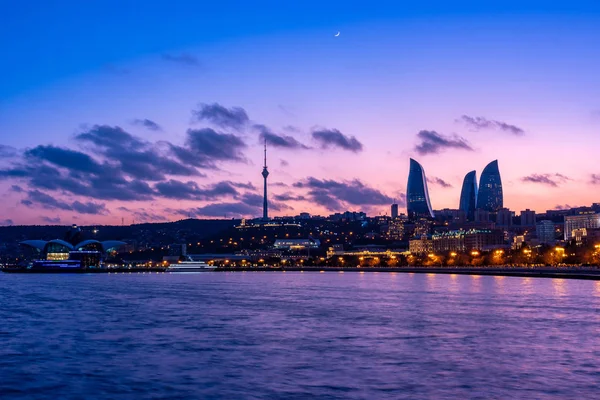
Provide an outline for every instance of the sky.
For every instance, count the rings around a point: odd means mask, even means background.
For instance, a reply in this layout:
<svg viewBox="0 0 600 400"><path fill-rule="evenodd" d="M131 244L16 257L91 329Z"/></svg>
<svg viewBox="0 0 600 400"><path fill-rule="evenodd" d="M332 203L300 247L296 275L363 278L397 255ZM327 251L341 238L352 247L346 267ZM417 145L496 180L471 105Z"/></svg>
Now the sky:
<svg viewBox="0 0 600 400"><path fill-rule="evenodd" d="M500 2L446 1L365 3L308 0L294 5L263 1L218 3L182 1L64 1L5 4L0 19L0 183L0 224L111 224L170 221L186 218L261 217L263 144L267 140L268 152L270 216L296 215L302 212L323 215L350 210L385 216L394 200L403 206L410 158L418 160L426 170L433 209L458 208L462 180L469 171L476 170L478 177L486 164L498 158L503 181L505 206L518 213L526 207L540 212L600 202L600 90L600 3L592 2L504 1Z"/></svg>

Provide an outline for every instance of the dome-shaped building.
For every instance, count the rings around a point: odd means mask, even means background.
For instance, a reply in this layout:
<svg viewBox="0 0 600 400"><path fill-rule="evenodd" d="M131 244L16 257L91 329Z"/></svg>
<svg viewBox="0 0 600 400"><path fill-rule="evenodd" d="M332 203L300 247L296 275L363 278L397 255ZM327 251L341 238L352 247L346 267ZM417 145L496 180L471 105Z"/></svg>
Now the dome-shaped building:
<svg viewBox="0 0 600 400"><path fill-rule="evenodd" d="M50 241L36 240L29 240L21 242L21 244L30 248L37 250L39 259L44 261L55 262L70 260L74 262L79 262L80 266L84 268L91 267L99 267L107 255L116 251L120 247L126 244L125 242L111 240L101 242L97 240L84 240L74 245L64 240L55 239Z"/></svg>

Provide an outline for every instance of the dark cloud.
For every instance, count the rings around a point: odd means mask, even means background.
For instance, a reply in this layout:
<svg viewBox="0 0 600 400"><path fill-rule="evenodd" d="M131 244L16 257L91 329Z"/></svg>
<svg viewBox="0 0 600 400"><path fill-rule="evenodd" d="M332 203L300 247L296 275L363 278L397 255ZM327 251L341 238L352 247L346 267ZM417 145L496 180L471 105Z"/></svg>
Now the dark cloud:
<svg viewBox="0 0 600 400"><path fill-rule="evenodd" d="M10 189L12 192L19 193L24 193L25 191L21 186L17 185L12 185Z"/></svg>
<svg viewBox="0 0 600 400"><path fill-rule="evenodd" d="M368 187L358 180L346 181L341 182L332 180L320 180L313 177L309 177L304 181L295 183L294 186L298 188L305 188L310 189L308 193L312 201L324 206L330 210L340 210L343 202L352 205L390 205L393 199L374 188Z"/></svg>
<svg viewBox="0 0 600 400"><path fill-rule="evenodd" d="M161 222L169 220L163 215L155 213L156 212L149 211L143 208L137 209L130 209L126 207L118 207L117 210L128 213L133 219L134 223L155 222Z"/></svg>
<svg viewBox="0 0 600 400"><path fill-rule="evenodd" d="M431 183L430 184L439 186L445 188L452 188L453 186L449 183L440 178L436 177L427 177L427 182Z"/></svg>
<svg viewBox="0 0 600 400"><path fill-rule="evenodd" d="M404 193L400 193L398 198L393 200L395 201L394 202L398 204L401 207L405 207L407 203L406 202L406 194Z"/></svg>
<svg viewBox="0 0 600 400"><path fill-rule="evenodd" d="M434 131L421 130L417 135L421 142L415 146L415 150L419 155L437 154L446 149L458 149L470 151L474 150L465 139L456 135L449 137L444 136Z"/></svg>
<svg viewBox="0 0 600 400"><path fill-rule="evenodd" d="M256 190L256 187L250 182L244 183L228 181L225 181L234 187L239 188L251 190Z"/></svg>
<svg viewBox="0 0 600 400"><path fill-rule="evenodd" d="M179 159L171 151L169 147L164 148L134 136L119 127L95 125L90 129L75 136L75 140L85 148L85 152L54 146L38 146L25 152L22 160L13 164L11 168L0 169L0 179L6 179L23 181L32 190L38 190L42 192L55 192L103 200L139 201L150 200L162 195L147 182L166 182L172 176L204 177L194 166ZM92 212L94 207L84 203L70 203L65 206L55 205L59 208L81 210L85 212ZM216 159L228 157L209 146L207 152L212 150ZM212 145L227 144L227 140L213 140ZM254 188L250 183L238 183L241 188ZM230 145L240 147L239 141L229 140ZM214 133L213 138L222 139L221 135ZM197 140L191 144L199 146L201 141ZM239 158L240 154L229 157Z"/></svg>
<svg viewBox="0 0 600 400"><path fill-rule="evenodd" d="M162 54L161 58L166 61L175 63L188 66L197 67L201 65L201 64L198 58L192 55L187 53L175 54L168 54Z"/></svg>
<svg viewBox="0 0 600 400"><path fill-rule="evenodd" d="M137 119L133 120L133 122L134 126L135 125L144 127L152 131L161 131L163 130L161 126L155 122L151 120L147 119Z"/></svg>
<svg viewBox="0 0 600 400"><path fill-rule="evenodd" d="M104 204L101 204L90 202L83 203L79 201L75 201L71 203L65 202L38 190L32 190L27 192L27 198L21 201L22 204L31 207L37 205L43 208L53 210L58 209L68 211L74 211L83 214L103 215L109 213Z"/></svg>
<svg viewBox="0 0 600 400"><path fill-rule="evenodd" d="M285 167L289 166L289 162L283 159L280 159L280 167Z"/></svg>
<svg viewBox="0 0 600 400"><path fill-rule="evenodd" d="M100 204L92 202L84 202L76 201L71 204L72 210L78 213L83 214L103 215L109 213L104 204Z"/></svg>
<svg viewBox="0 0 600 400"><path fill-rule="evenodd" d="M312 138L317 141L322 149L334 148L336 147L356 153L363 150L363 144L357 140L354 136L349 137L343 134L337 129L332 129L330 130L324 129L312 130Z"/></svg>
<svg viewBox="0 0 600 400"><path fill-rule="evenodd" d="M534 174L521 178L521 182L535 183L542 184L553 187L557 187L561 184L571 180L569 177L556 173L558 174Z"/></svg>
<svg viewBox="0 0 600 400"><path fill-rule="evenodd" d="M76 136L76 140L93 145L95 150L117 166L120 172L134 179L153 181L161 181L166 179L166 175L187 176L202 176L193 165L186 164L183 160L176 160L163 153L157 146L134 136L125 131L119 127L101 126L95 126L91 129Z"/></svg>
<svg viewBox="0 0 600 400"><path fill-rule="evenodd" d="M14 225L14 223L12 219L3 219L5 220L0 220L0 226L10 226Z"/></svg>
<svg viewBox="0 0 600 400"><path fill-rule="evenodd" d="M189 129L187 133L186 143L185 147L170 145L171 149L181 162L201 168L216 168L215 161L247 162L242 150L248 147L241 137L231 134L220 133L208 128L195 130Z"/></svg>
<svg viewBox="0 0 600 400"><path fill-rule="evenodd" d="M246 126L249 122L249 118L245 110L240 107L227 108L217 103L209 104L200 103L199 109L192 111L194 119L198 121L207 121L221 128L231 128L236 130L240 130Z"/></svg>
<svg viewBox="0 0 600 400"><path fill-rule="evenodd" d="M59 200L54 197L42 192L38 190L33 190L28 192L28 196L26 200L22 200L22 204L27 206L31 206L35 204L47 209L72 210L72 207L67 203Z"/></svg>
<svg viewBox="0 0 600 400"><path fill-rule="evenodd" d="M12 158L17 156L18 152L16 148L10 146L2 145L0 143L0 158Z"/></svg>
<svg viewBox="0 0 600 400"><path fill-rule="evenodd" d="M463 123L472 129L478 131L484 129L491 129L498 130L512 134L516 136L523 136L526 132L521 128L501 121L493 120L489 120L483 117L474 117L463 115L457 121Z"/></svg>
<svg viewBox="0 0 600 400"><path fill-rule="evenodd" d="M576 208L576 206L572 206L568 204L563 204L565 205L556 205L554 208L554 210L559 211L565 210L569 210L573 208Z"/></svg>
<svg viewBox="0 0 600 400"><path fill-rule="evenodd" d="M296 127L291 125L287 125L282 128L284 130L291 133L300 133L301 131L302 130Z"/></svg>
<svg viewBox="0 0 600 400"><path fill-rule="evenodd" d="M128 180L123 177L118 170L108 169L99 175L82 173L77 171L61 171L55 167L43 165L29 165L25 166L18 166L12 169L0 170L0 178L25 180L30 188L64 192L75 195L89 197L104 200L150 200L156 192L145 182L138 180Z"/></svg>
<svg viewBox="0 0 600 400"><path fill-rule="evenodd" d="M600 174L592 174L591 177L590 183L594 185L600 185Z"/></svg>
<svg viewBox="0 0 600 400"><path fill-rule="evenodd" d="M263 203L263 196L260 195L255 193L243 193L239 198L240 201L250 206L257 207L262 207Z"/></svg>
<svg viewBox="0 0 600 400"><path fill-rule="evenodd" d="M59 167L68 168L69 170L89 173L94 174L101 174L105 167L86 154L78 151L52 146L46 146L40 145L25 152L25 157L29 159L35 159L48 162Z"/></svg>
<svg viewBox="0 0 600 400"><path fill-rule="evenodd" d="M128 175L136 179L151 181L161 181L165 179L167 175L186 176L196 176L198 177L206 175L200 173L193 167L172 159L160 155L153 150L128 152L124 151L119 155L119 160L122 170Z"/></svg>
<svg viewBox="0 0 600 400"><path fill-rule="evenodd" d="M145 148L148 144L144 141L128 133L118 126L114 127L106 125L95 125L91 129L76 135L76 140L84 142L88 142L100 148L111 150L116 149L120 147L124 147L128 149Z"/></svg>
<svg viewBox="0 0 600 400"><path fill-rule="evenodd" d="M187 182L183 182L174 180L169 180L169 181L157 183L155 187L159 195L167 198L193 200L213 200L227 196L235 197L240 194L230 182L219 182L205 187L201 187L196 183L191 181Z"/></svg>
<svg viewBox="0 0 600 400"><path fill-rule="evenodd" d="M217 217L230 218L253 217L260 214L261 210L259 207L251 206L242 202L235 202L233 203L219 203L209 204L205 206L188 210L177 210L176 213L182 215L192 217Z"/></svg>
<svg viewBox="0 0 600 400"><path fill-rule="evenodd" d="M319 189L314 189L309 192L310 197L313 202L322 206L331 211L340 211L344 208L343 204L331 195L327 190Z"/></svg>
<svg viewBox="0 0 600 400"><path fill-rule="evenodd" d="M307 199L305 197L300 195L296 195L290 192L287 192L282 194L277 195L273 195L273 198L278 201L284 202L287 201L303 201Z"/></svg>
<svg viewBox="0 0 600 400"><path fill-rule="evenodd" d="M289 187L289 185L283 182L272 182L274 183L270 183L269 186L278 187Z"/></svg>
<svg viewBox="0 0 600 400"><path fill-rule="evenodd" d="M40 217L42 221L50 225L57 225L61 223L61 218L59 217L54 217L42 216Z"/></svg>
<svg viewBox="0 0 600 400"><path fill-rule="evenodd" d="M259 133L259 142L262 144L266 141L269 146L281 148L292 149L309 149L309 147L301 143L291 136L282 135L278 135L274 133L266 126L257 124L253 126Z"/></svg>
<svg viewBox="0 0 600 400"><path fill-rule="evenodd" d="M263 204L263 196L258 194L254 193L247 192L238 197L239 201L250 206L255 207L262 210ZM277 211L288 210L293 209L286 205L273 200L269 198L268 206L270 210Z"/></svg>

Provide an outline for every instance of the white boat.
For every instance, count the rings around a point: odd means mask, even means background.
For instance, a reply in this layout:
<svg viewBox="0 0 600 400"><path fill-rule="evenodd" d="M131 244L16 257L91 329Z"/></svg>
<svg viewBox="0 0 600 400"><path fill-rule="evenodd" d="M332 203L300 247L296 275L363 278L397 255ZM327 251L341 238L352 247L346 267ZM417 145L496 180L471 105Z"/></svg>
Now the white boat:
<svg viewBox="0 0 600 400"><path fill-rule="evenodd" d="M176 273L185 272L204 272L211 271L217 268L216 266L207 264L206 262L200 261L194 261L189 259L186 261L181 261L177 263L172 264L168 267L167 272L178 272Z"/></svg>

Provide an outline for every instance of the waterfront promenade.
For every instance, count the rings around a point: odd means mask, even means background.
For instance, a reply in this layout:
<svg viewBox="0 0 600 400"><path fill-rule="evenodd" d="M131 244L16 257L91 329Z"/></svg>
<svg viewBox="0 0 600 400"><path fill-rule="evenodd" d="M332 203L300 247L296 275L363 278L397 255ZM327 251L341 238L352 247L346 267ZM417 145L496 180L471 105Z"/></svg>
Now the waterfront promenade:
<svg viewBox="0 0 600 400"><path fill-rule="evenodd" d="M576 279L600 280L600 267L534 267L530 268L524 267L496 266L476 267L469 266L451 267L436 266L390 267L328 267L308 266L306 267L272 267L250 268L219 268L214 272L239 272L258 271L267 272L304 271L308 272L369 273L419 273L471 275L503 276L526 277L549 278Z"/></svg>
<svg viewBox="0 0 600 400"><path fill-rule="evenodd" d="M402 273L468 275L493 276L531 277L540 278L581 279L590 280L600 280L600 267L592 266L583 267L575 266L549 267L533 267L489 266L483 267L463 266L455 267L433 266L389 267L350 267L296 266L286 267L265 266L261 267L243 267L227 268L221 267L201 273L214 272L310 272L325 273L329 272L346 273ZM61 273L100 274L105 273L110 274L177 273L179 272L171 272L166 268L162 267L158 268L154 267L142 268L105 268L70 271L62 271L50 270L46 271L8 268L0 268L1 272L12 273L26 273L30 274Z"/></svg>

